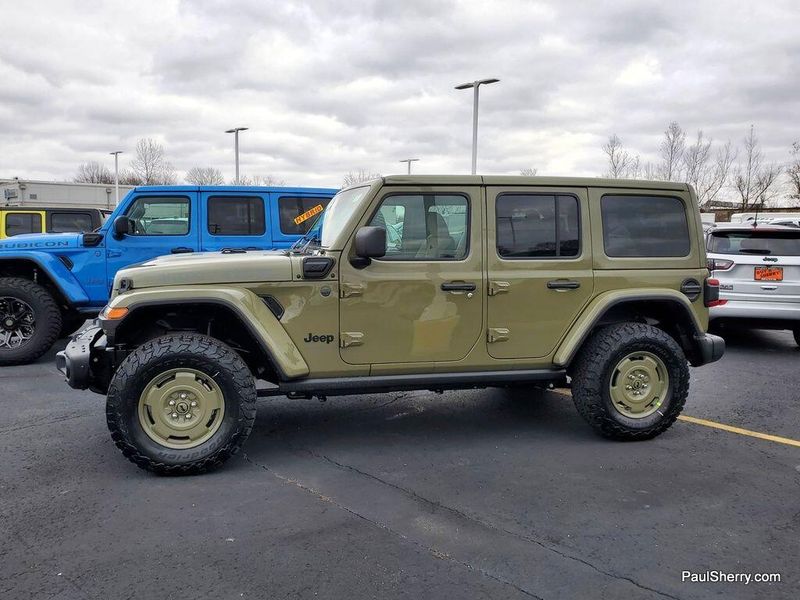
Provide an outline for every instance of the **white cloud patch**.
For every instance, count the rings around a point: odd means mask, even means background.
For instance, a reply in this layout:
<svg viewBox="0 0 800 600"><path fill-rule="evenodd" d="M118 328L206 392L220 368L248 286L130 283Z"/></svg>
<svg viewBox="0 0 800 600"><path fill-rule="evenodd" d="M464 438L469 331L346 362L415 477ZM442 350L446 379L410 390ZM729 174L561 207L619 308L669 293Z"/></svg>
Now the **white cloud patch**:
<svg viewBox="0 0 800 600"><path fill-rule="evenodd" d="M754 122L768 159L785 162L791 142L800 136L794 124L800 111L796 66L800 60L797 4L791 0L738 6L721 0L712 2L626 0L600 3L515 0L466 2L453 0L357 1L173 0L109 1L88 6L83 2L0 0L0 11L6 24L0 49L0 176L70 179L80 161L112 161L107 152L118 148L131 152L138 137L155 137L165 144L170 161L183 173L193 166L214 166L233 176L232 138L223 130L239 125L251 127L241 138L242 171L251 174L273 174L294 185L339 185L344 172L361 167L383 173L404 171L399 159L416 156L415 172L467 172L470 160L472 94L452 89L455 84L481 77L499 77L502 82L481 89L479 168L482 172L510 173L536 166L541 174L598 175L605 167L600 146L613 131L647 160L667 122L677 120L690 132L700 127L715 139L739 141Z"/></svg>

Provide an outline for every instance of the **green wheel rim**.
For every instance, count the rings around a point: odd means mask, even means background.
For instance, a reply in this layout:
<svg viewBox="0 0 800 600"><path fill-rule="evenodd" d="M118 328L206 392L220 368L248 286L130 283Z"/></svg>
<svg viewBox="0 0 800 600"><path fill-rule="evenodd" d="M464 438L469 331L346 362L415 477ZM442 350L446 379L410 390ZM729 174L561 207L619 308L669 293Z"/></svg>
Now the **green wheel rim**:
<svg viewBox="0 0 800 600"><path fill-rule="evenodd" d="M614 368L609 383L609 391L613 406L620 413L628 418L639 419L647 417L658 411L660 407L668 396L670 385L668 372L665 364L659 357L649 352L637 351L629 354L620 360Z"/></svg>
<svg viewBox="0 0 800 600"><path fill-rule="evenodd" d="M158 444L171 449L186 449L195 447L205 442L215 434L221 425L224 415L224 397L220 388L211 377L199 371L184 368L170 370L160 374L154 378L145 386L138 403L138 415L140 424L147 435Z"/></svg>

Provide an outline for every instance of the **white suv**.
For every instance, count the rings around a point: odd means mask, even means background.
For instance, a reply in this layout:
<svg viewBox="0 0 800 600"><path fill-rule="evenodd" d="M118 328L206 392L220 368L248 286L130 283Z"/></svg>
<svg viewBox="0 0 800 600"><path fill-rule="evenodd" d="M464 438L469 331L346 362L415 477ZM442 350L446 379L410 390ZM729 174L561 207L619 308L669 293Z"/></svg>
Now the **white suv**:
<svg viewBox="0 0 800 600"><path fill-rule="evenodd" d="M719 281L720 303L710 309L710 320L715 324L734 322L756 328L793 330L795 341L800 345L800 228L771 224L758 225L738 224L720 224L707 234L707 248L708 266L712 277Z"/></svg>

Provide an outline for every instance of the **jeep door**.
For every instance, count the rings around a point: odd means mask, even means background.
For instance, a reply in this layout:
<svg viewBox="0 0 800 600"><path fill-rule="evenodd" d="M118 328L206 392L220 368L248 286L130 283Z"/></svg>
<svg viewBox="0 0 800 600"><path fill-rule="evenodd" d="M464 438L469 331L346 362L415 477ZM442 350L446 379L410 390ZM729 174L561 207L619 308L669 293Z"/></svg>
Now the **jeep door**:
<svg viewBox="0 0 800 600"><path fill-rule="evenodd" d="M415 370L419 371L421 363L452 361L463 359L482 337L483 327L482 219L480 186L415 187L391 186L382 189L359 223L386 228L387 254L363 268L355 268L347 259L353 256L353 235L344 251L341 262L340 355L345 362L352 364L416 363Z"/></svg>
<svg viewBox="0 0 800 600"><path fill-rule="evenodd" d="M592 295L593 278L587 192L585 188L561 188L506 186L489 186L487 190L487 216L488 328L487 341L489 355L496 358L541 358L551 353Z"/></svg>
<svg viewBox="0 0 800 600"><path fill-rule="evenodd" d="M269 192L262 193L235 191L207 191L200 194L201 225L200 229L201 251L214 251L226 248L239 248L259 250L272 249L272 242L267 215L267 206L269 202Z"/></svg>
<svg viewBox="0 0 800 600"><path fill-rule="evenodd" d="M128 233L118 239L112 234L113 222L109 228L105 239L107 260L106 265L106 272L109 291L116 273L119 269L163 255L191 252L199 249L197 198L197 192L154 192L138 194L130 201L124 213L131 221Z"/></svg>

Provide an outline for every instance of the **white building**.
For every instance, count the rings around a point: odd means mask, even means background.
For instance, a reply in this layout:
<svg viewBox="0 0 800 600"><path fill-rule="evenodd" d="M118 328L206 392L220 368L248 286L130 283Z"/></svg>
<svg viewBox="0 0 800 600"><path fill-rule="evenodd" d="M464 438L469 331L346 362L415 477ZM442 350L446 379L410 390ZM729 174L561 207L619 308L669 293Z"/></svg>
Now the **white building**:
<svg viewBox="0 0 800 600"><path fill-rule="evenodd" d="M113 210L116 204L114 184L96 184L26 180L15 178L10 179L0 179L0 206L82 207L88 207L109 210ZM121 200L134 186L119 185L119 192Z"/></svg>

